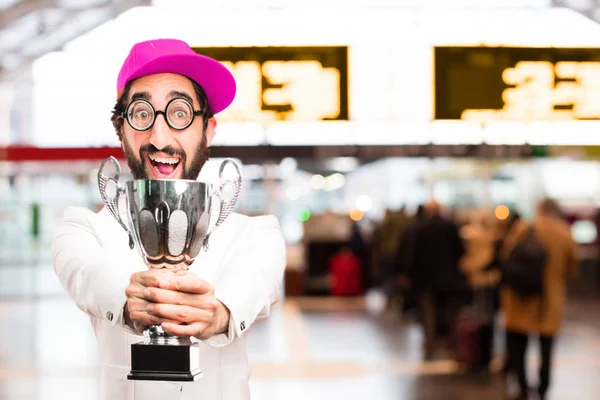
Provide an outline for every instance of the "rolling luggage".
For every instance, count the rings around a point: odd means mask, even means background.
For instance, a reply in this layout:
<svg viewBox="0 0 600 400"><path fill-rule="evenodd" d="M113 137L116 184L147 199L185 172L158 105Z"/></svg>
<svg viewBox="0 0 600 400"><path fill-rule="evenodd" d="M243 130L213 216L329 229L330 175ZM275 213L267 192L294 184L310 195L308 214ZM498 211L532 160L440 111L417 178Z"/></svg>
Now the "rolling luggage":
<svg viewBox="0 0 600 400"><path fill-rule="evenodd" d="M332 278L331 293L334 296L358 296L364 294L364 285L362 271L362 265L359 258L349 251L343 251L334 255L329 262L329 272Z"/></svg>
<svg viewBox="0 0 600 400"><path fill-rule="evenodd" d="M463 365L469 370L473 371L478 370L487 369L492 358L493 349L494 327L493 314L491 310L491 301L487 301L487 297L491 297L490 289L486 288L474 289L474 300L473 305L463 308L460 312L455 322L453 332L453 348L455 361Z"/></svg>

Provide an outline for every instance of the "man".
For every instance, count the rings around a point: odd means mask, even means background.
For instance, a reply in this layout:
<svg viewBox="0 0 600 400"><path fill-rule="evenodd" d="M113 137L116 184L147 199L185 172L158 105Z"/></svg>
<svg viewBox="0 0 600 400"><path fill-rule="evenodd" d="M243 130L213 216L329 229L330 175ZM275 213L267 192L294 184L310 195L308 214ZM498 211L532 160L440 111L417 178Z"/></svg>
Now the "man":
<svg viewBox="0 0 600 400"><path fill-rule="evenodd" d="M547 253L546 263L544 269L544 283L542 296L520 297L514 290L507 286L501 289L501 306L505 316L507 356L508 356L506 368L510 375L515 375L518 383L518 392L514 399L523 400L530 399L525 358L527 351L529 334L539 334L541 358L541 365L539 371L539 384L537 391L540 399L544 400L550 386L552 351L555 337L560 329L563 317L567 293L566 286L567 280L576 276L578 269L575 243L572 237L570 227L562 218L560 207L554 200L546 199L539 203L535 219L531 225L518 220L506 238L500 254L505 261L516 245L527 237L531 226L535 236Z"/></svg>
<svg viewBox="0 0 600 400"><path fill-rule="evenodd" d="M127 234L105 208L96 214L88 209L69 207L53 239L53 263L60 281L79 308L89 315L98 341L100 369L99 399L211 399L236 400L249 398L249 368L246 353L245 334L254 322L269 315L271 305L277 301L286 260L284 241L277 221L274 216L248 217L233 213L211 236L209 252L201 252L186 274L176 274L168 270L148 269L137 252L129 248ZM217 61L195 53L185 42L167 39L140 42L132 48L119 73L117 85L117 98L112 120L134 178L196 179L207 158L208 150L216 131L215 114L223 110L234 100L236 84L230 72ZM126 380L130 369L130 345L141 341L141 333L148 325L159 324L170 334L189 337L200 345L200 366L204 374L197 382L177 383Z"/></svg>
<svg viewBox="0 0 600 400"><path fill-rule="evenodd" d="M464 302L463 298L468 286L465 276L461 272L458 265L460 259L464 253L464 247L456 224L442 215L441 205L434 200L425 205L426 218L415 228L411 251L410 262L406 273L419 299L419 307L425 342L424 347L424 360L432 360L435 356L439 336L448 336L452 325L460 307Z"/></svg>

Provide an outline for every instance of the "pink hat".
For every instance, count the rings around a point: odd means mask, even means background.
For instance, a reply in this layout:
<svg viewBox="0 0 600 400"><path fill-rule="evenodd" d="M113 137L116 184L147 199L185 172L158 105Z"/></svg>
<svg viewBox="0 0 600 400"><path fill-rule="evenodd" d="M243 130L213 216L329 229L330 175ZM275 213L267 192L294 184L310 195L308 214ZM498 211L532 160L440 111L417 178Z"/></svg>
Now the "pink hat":
<svg viewBox="0 0 600 400"><path fill-rule="evenodd" d="M171 73L183 75L197 82L205 91L211 111L216 114L229 106L235 97L236 89L236 83L234 78L227 68L219 62L209 57L198 54L186 43L180 40L172 39L157 39L138 43L133 46L119 73L117 83L117 89L119 97L127 82L137 78L149 75L164 73Z"/></svg>

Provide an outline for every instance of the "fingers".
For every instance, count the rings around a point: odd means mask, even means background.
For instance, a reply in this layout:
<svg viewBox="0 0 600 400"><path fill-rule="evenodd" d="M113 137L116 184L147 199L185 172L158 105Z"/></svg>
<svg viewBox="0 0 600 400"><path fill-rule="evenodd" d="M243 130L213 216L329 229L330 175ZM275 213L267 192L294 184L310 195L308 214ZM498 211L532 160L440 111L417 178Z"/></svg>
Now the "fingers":
<svg viewBox="0 0 600 400"><path fill-rule="evenodd" d="M131 319L135 322L152 324L157 322L156 317L149 315L147 311L148 302L145 296L146 285L154 282L158 283L159 279L159 275L155 272L149 271L134 273L130 279L130 283L125 290L127 298L127 306Z"/></svg>
<svg viewBox="0 0 600 400"><path fill-rule="evenodd" d="M171 271L166 269L149 269L149 270L138 272L132 275L130 280L131 284L136 284L140 285L144 287L160 287L162 281L168 279L170 275L174 275Z"/></svg>
<svg viewBox="0 0 600 400"><path fill-rule="evenodd" d="M170 304L179 305L196 306L199 302L196 295L188 293L158 288L149 287L145 289L143 293L144 299L151 302L158 303Z"/></svg>
<svg viewBox="0 0 600 400"><path fill-rule="evenodd" d="M165 323L168 328L164 328L168 333L178 336L192 336L201 337L214 320L219 303L213 295L214 291L212 286L195 275L185 271L151 269L131 275L130 285L126 289L128 301L127 305L130 318L136 327L144 328L150 325L160 325Z"/></svg>
<svg viewBox="0 0 600 400"><path fill-rule="evenodd" d="M137 282L133 280L133 276L130 284L126 287L125 292L126 295L128 299L131 298L144 299L144 292L146 288Z"/></svg>
<svg viewBox="0 0 600 400"><path fill-rule="evenodd" d="M203 339L203 334L206 330L208 324L204 322L197 322L187 325L180 325L173 323L169 322L165 322L160 325L168 334L175 336L186 337L190 337L194 336Z"/></svg>
<svg viewBox="0 0 600 400"><path fill-rule="evenodd" d="M145 300L154 303L170 304L184 306L184 305L207 310L213 312L216 310L219 305L219 301L211 294L196 294L151 287L145 289L143 293Z"/></svg>
<svg viewBox="0 0 600 400"><path fill-rule="evenodd" d="M156 316L151 315L144 311L136 311L134 312L130 312L130 318L135 324L147 326L152 325L159 325L167 320Z"/></svg>
<svg viewBox="0 0 600 400"><path fill-rule="evenodd" d="M207 282L201 279L193 273L188 272L184 269L169 270L167 269L149 269L149 270L132 274L130 281L130 285L137 285L137 287L156 287L171 290L190 293L201 294L208 294L213 293L213 287Z"/></svg>
<svg viewBox="0 0 600 400"><path fill-rule="evenodd" d="M136 298L137 297L127 298L127 306L128 310L130 313L135 312L142 312L140 311L146 312L148 304L148 303L149 302L144 299Z"/></svg>
<svg viewBox="0 0 600 400"><path fill-rule="evenodd" d="M147 313L138 312L133 315L129 314L131 319L135 325L147 326L154 325L160 325L164 322L170 321L169 320L151 315Z"/></svg>
<svg viewBox="0 0 600 400"><path fill-rule="evenodd" d="M166 320L175 321L179 323L188 323L203 322L210 323L214 318L215 313L210 311L188 306L181 306L170 304L149 303L148 305L147 312L151 315Z"/></svg>
<svg viewBox="0 0 600 400"><path fill-rule="evenodd" d="M147 309L148 309L149 302L145 300L136 298L130 298L127 302L127 307L130 319L135 323L139 325L160 325L162 322L169 321L168 319L148 313Z"/></svg>
<svg viewBox="0 0 600 400"><path fill-rule="evenodd" d="M163 289L198 294L209 294L213 293L213 289L212 285L196 276L195 274L188 272L184 274L173 274L173 273L160 277L160 281L158 285L150 285L159 287Z"/></svg>

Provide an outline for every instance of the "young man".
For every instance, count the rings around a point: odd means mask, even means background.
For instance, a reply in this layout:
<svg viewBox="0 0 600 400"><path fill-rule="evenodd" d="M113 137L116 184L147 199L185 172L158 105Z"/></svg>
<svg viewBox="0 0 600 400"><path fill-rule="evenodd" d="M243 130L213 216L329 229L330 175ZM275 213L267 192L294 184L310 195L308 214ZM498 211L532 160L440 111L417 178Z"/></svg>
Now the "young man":
<svg viewBox="0 0 600 400"><path fill-rule="evenodd" d="M277 301L286 261L284 240L277 220L274 216L248 217L233 213L211 236L210 251L200 253L186 274L175 274L170 270L148 269L137 251L129 248L127 234L105 208L98 213L82 208L68 207L53 239L53 263L60 282L79 307L90 316L99 346L100 378L99 399L213 399L234 400L249 399L249 371L244 335L255 321L268 316L272 305ZM213 140L217 123L214 114L223 110L234 100L236 85L231 73L216 60L197 54L183 41L162 39L138 43L132 48L119 73L117 85L117 102L113 111L112 120L134 179L196 179L207 158L207 150ZM161 324L164 330L176 336L188 336L200 345L200 367L204 375L194 383L176 383L126 380L130 369L130 345L141 341L140 334L148 325Z"/></svg>

